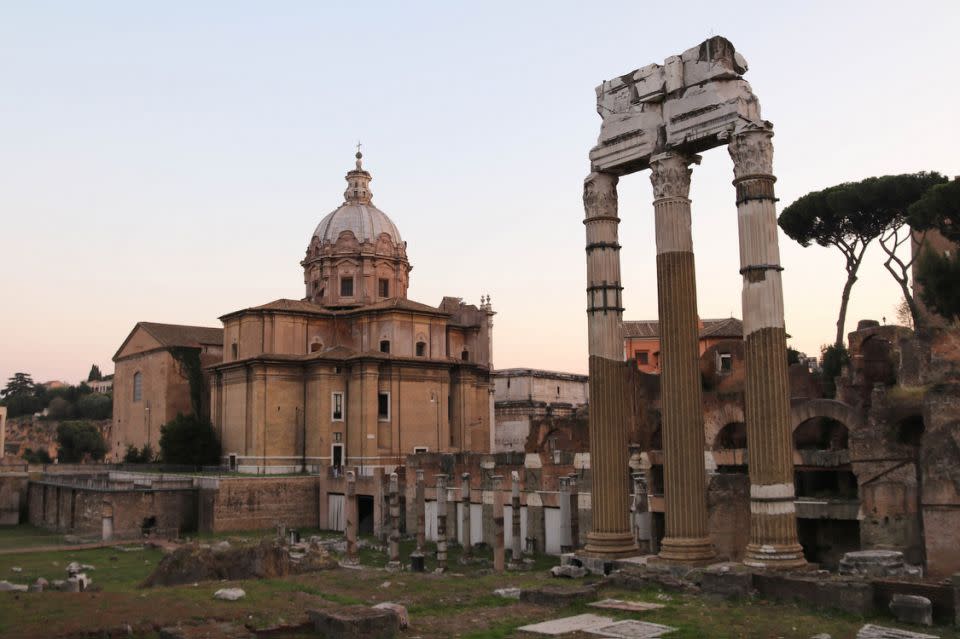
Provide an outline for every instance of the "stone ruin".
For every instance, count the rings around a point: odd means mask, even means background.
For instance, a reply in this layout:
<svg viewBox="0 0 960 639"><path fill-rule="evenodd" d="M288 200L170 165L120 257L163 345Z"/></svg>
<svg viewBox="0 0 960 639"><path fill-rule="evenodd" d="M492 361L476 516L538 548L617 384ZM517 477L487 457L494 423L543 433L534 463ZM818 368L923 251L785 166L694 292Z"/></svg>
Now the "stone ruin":
<svg viewBox="0 0 960 639"><path fill-rule="evenodd" d="M617 184L621 176L650 168L653 186L662 367L661 384L666 512L666 528L659 555L663 560L688 564L709 563L717 556L708 533L703 447L703 418L698 355L698 320L689 192L692 165L701 162L696 153L726 144L732 159L740 236L740 272L743 277L743 319L747 363L746 422L751 447L750 480L750 537L744 562L755 567L790 569L806 564L797 535L794 493L786 349L772 162L772 124L761 119L759 102L743 77L748 63L724 37L713 37L677 56L632 71L597 86L597 110L603 120L597 145L590 151L591 171L584 183L590 385L590 445L593 474L593 530L589 533L583 555L604 560L639 554L630 523L628 492L628 395L622 349L622 291L619 254Z"/></svg>

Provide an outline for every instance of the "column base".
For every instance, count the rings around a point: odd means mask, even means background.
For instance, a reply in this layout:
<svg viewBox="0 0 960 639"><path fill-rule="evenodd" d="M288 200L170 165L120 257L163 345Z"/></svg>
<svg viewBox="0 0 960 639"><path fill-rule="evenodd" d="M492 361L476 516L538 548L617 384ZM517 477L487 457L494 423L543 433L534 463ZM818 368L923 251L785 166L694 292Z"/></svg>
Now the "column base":
<svg viewBox="0 0 960 639"><path fill-rule="evenodd" d="M661 542L660 552L658 556L659 560L673 563L688 564L707 564L716 561L716 551L709 537L696 538L666 537Z"/></svg>
<svg viewBox="0 0 960 639"><path fill-rule="evenodd" d="M802 546L798 544L747 544L743 563L749 567L779 570L795 570L802 569L808 566L803 554Z"/></svg>
<svg viewBox="0 0 960 639"><path fill-rule="evenodd" d="M640 551L631 532L611 533L589 532L587 536L586 543L581 554L596 558L613 559L639 555Z"/></svg>

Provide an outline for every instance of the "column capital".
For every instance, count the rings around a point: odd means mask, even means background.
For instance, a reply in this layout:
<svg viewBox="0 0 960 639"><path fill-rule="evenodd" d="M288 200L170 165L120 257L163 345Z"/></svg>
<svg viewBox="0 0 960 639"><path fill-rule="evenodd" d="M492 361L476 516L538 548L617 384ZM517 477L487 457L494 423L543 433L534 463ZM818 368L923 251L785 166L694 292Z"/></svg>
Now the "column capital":
<svg viewBox="0 0 960 639"><path fill-rule="evenodd" d="M652 156L650 162L651 173L650 178L653 187L655 200L667 198L688 198L692 171L689 165L699 164L701 159L700 155L671 152L666 152Z"/></svg>
<svg viewBox="0 0 960 639"><path fill-rule="evenodd" d="M616 218L618 214L618 203L617 186L619 178L613 174L598 172L592 172L584 180L583 200L587 218L605 217Z"/></svg>
<svg viewBox="0 0 960 639"><path fill-rule="evenodd" d="M772 143L773 131L771 126L751 125L740 130L733 135L728 146L728 151L734 163L734 173L736 180L752 176L773 176L772 166L773 148Z"/></svg>

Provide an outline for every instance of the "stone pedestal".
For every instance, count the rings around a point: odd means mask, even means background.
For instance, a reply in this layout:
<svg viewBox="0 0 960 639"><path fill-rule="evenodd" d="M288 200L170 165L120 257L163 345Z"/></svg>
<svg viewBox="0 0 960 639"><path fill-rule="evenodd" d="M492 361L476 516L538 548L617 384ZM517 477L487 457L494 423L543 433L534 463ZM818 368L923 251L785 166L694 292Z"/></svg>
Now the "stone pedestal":
<svg viewBox="0 0 960 639"><path fill-rule="evenodd" d="M356 479L355 472L351 470L346 472L345 520L347 551L345 563L354 564L359 563L358 546L357 542L358 524L358 508L356 492Z"/></svg>
<svg viewBox="0 0 960 639"><path fill-rule="evenodd" d="M447 566L447 495L446 484L447 476L439 473L436 477L436 488L437 536L436 546L437 550L436 554L437 558L437 571L441 572L446 570Z"/></svg>
<svg viewBox="0 0 960 639"><path fill-rule="evenodd" d="M505 568L504 519L504 499L502 489L502 476L492 476L493 500L494 544L494 570L497 572L503 572Z"/></svg>
<svg viewBox="0 0 960 639"><path fill-rule="evenodd" d="M391 473L389 481L389 500L390 530L388 539L389 553L389 559L386 569L392 571L398 571L402 569L399 546L400 542L400 515L399 492L399 482L397 473Z"/></svg>
<svg viewBox="0 0 960 639"><path fill-rule="evenodd" d="M651 513L649 512L648 493L645 477L643 473L633 473L634 496L632 509L634 520L634 532L637 543L641 550L650 551L651 525Z"/></svg>
<svg viewBox="0 0 960 639"><path fill-rule="evenodd" d="M667 561L692 564L710 562L716 555L708 535L707 522L703 415L699 361L699 330L689 194L691 163L699 163L699 157L673 153L664 153L651 158L650 166L654 197L660 339L662 428L664 461L665 536L661 545L660 558Z"/></svg>
<svg viewBox="0 0 960 639"><path fill-rule="evenodd" d="M613 558L633 555L638 552L630 531L628 488L628 406L622 338L622 292L617 228L619 223L616 186L619 178L611 174L594 172L585 179L583 199L585 210L587 270L587 305L589 352L589 390L591 401L589 424L591 463L593 477L592 490L593 528L588 535L584 552L596 557Z"/></svg>
<svg viewBox="0 0 960 639"><path fill-rule="evenodd" d="M742 303L746 362L745 413L749 454L748 465L751 484L751 528L744 563L754 567L794 569L805 565L802 548L798 542L796 522L789 392L781 272L779 256L772 162L772 129L751 123L735 133L728 147L734 166L740 245L740 260L743 283Z"/></svg>
<svg viewBox="0 0 960 639"><path fill-rule="evenodd" d="M471 498L470 477L470 473L462 473L461 493L462 525L462 542L463 550L461 556L461 560L468 560L472 558L472 551L471 516Z"/></svg>

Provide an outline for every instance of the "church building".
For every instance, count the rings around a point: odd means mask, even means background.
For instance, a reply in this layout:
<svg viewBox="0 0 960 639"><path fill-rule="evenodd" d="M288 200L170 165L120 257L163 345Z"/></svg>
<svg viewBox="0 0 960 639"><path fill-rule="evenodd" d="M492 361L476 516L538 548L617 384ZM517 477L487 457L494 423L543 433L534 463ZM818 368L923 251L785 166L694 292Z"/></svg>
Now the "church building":
<svg viewBox="0 0 960 639"><path fill-rule="evenodd" d="M282 299L223 315L223 362L212 367L211 418L221 440L225 465L250 473L355 468L364 473L401 464L405 455L420 452L491 451L493 400L491 377L493 311L488 298L478 306L463 303L460 298L447 297L436 307L407 299L410 267L405 244L393 220L372 204L371 174L362 167L362 154L357 152L355 168L348 172L344 203L321 220L310 239L302 264L306 291L303 300Z"/></svg>

